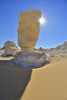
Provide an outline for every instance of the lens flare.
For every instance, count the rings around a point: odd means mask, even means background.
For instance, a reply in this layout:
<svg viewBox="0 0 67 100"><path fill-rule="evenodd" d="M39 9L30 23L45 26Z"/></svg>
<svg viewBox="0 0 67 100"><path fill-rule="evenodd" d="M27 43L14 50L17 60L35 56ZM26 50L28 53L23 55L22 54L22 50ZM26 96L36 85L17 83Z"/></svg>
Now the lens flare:
<svg viewBox="0 0 67 100"><path fill-rule="evenodd" d="M42 17L39 19L40 24L42 24L42 25L46 23L46 19Z"/></svg>

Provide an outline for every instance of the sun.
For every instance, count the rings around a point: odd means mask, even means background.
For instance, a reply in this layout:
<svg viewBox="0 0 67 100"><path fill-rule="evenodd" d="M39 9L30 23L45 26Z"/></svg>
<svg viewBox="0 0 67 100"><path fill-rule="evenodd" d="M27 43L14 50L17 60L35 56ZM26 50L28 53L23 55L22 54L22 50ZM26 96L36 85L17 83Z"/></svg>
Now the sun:
<svg viewBox="0 0 67 100"><path fill-rule="evenodd" d="M46 23L46 19L43 17L42 16L39 20L40 24L44 25Z"/></svg>

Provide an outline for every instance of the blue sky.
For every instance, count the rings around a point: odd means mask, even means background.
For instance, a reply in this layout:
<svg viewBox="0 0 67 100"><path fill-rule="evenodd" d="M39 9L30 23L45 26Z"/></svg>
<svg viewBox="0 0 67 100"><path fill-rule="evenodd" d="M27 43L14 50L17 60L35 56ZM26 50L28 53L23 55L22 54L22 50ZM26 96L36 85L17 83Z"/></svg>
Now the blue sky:
<svg viewBox="0 0 67 100"><path fill-rule="evenodd" d="M67 0L0 0L0 44L1 48L3 46L5 41L9 41L7 40L14 41L18 46L18 35L17 31L18 27L18 20L19 22L18 14L21 12L26 11L30 9L37 9L42 11L42 15L45 15L46 21L47 22L43 25L40 25L40 31L39 38L36 44L36 48L42 47L45 48L52 48L58 46L56 45L60 45L65 41L67 41Z"/></svg>

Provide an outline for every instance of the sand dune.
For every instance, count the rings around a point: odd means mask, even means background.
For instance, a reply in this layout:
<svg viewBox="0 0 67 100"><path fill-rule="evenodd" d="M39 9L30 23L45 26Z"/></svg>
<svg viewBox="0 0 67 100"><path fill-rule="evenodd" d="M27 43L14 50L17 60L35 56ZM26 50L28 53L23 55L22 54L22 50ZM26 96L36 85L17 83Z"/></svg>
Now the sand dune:
<svg viewBox="0 0 67 100"><path fill-rule="evenodd" d="M31 76L31 79L25 91L23 96L22 96L20 100L67 100L67 58L65 61L65 59L63 60L49 64L41 68L35 69L34 69Z"/></svg>

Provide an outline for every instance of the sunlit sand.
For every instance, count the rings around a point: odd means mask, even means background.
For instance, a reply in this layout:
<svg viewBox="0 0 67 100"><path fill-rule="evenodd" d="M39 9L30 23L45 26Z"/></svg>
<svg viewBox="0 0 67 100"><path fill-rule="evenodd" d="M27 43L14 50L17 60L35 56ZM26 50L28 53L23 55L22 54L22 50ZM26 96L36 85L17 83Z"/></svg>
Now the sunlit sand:
<svg viewBox="0 0 67 100"><path fill-rule="evenodd" d="M66 100L67 98L67 59L63 60L62 62L62 60L54 63L49 64L43 67L38 69L34 69L31 76L31 79L25 91L23 96L22 96L20 100Z"/></svg>
<svg viewBox="0 0 67 100"><path fill-rule="evenodd" d="M67 98L67 58L66 58L62 60L62 59L58 61L56 60L40 68L32 69L23 68L17 67L19 68L10 65L10 64L4 61L11 59L13 58L9 57L8 58L7 60L6 56L5 59L2 57L0 57L0 99L3 100L9 100L11 98L13 100L66 100Z"/></svg>

